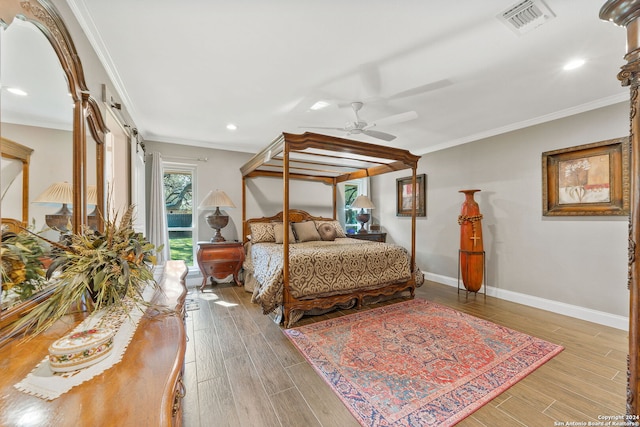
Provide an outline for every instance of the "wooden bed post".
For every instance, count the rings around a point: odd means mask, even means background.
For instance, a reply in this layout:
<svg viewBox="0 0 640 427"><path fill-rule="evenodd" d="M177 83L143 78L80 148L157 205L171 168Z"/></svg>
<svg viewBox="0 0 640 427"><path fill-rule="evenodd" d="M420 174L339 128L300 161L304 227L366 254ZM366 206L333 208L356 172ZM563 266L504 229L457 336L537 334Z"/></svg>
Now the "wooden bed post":
<svg viewBox="0 0 640 427"><path fill-rule="evenodd" d="M333 193L332 198L333 196L333 219L337 221L337 181L335 177L332 184L333 188L332 189Z"/></svg>
<svg viewBox="0 0 640 427"><path fill-rule="evenodd" d="M283 154L283 193L283 252L284 259L283 270L283 317L285 328L289 322L289 312L287 308L290 301L289 286L289 233L288 231L290 226L289 207L289 146L285 139Z"/></svg>
<svg viewBox="0 0 640 427"><path fill-rule="evenodd" d="M242 196L242 204L241 208L242 212L242 229L241 231L242 235L241 240L244 244L246 238L245 233L245 225L247 220L246 213L246 181L244 175L242 178L242 188L241 192Z"/></svg>
<svg viewBox="0 0 640 427"><path fill-rule="evenodd" d="M416 225L417 203L417 165L412 168L412 189L413 187L412 196L412 216L411 225L412 229L411 238L411 263L410 270L413 274L415 271L415 259L416 237ZM426 194L422 196L426 198Z"/></svg>
<svg viewBox="0 0 640 427"><path fill-rule="evenodd" d="M631 202L629 219L628 280L628 286L630 293L629 326L629 340L627 402L627 416L634 417L640 414L640 354L638 350L640 346L640 267L638 249L638 243L640 239L640 196L639 192L640 166L640 116L637 112L640 108L640 100L638 96L638 88L640 84L640 0L609 0L602 7L599 14L600 18L627 28L627 52L625 56L626 64L621 67L618 77L623 86L630 86L630 114ZM637 418L628 418L632 422Z"/></svg>

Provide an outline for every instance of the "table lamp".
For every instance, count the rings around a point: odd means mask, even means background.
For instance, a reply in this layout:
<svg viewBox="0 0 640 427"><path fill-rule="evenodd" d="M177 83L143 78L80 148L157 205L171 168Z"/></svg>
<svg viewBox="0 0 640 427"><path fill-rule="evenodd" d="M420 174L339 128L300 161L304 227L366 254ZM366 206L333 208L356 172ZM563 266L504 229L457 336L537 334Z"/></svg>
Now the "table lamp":
<svg viewBox="0 0 640 427"><path fill-rule="evenodd" d="M366 212L365 213L365 209L374 209L375 207L368 197L363 195L359 195L354 201L351 205L351 208L360 208L360 212L356 216L356 220L362 225L357 233L367 233L367 230L365 229L365 225L370 219L370 213Z"/></svg>
<svg viewBox="0 0 640 427"><path fill-rule="evenodd" d="M228 224L229 219L228 215L222 214L219 208L235 208L234 204L229 197L224 191L216 189L215 191L210 191L205 198L199 205L199 209L211 209L215 208L215 211L206 217L208 225L217 232L215 233L210 242L223 242L227 240L221 235L220 230Z"/></svg>
<svg viewBox="0 0 640 427"><path fill-rule="evenodd" d="M65 182L57 182L52 184L34 200L34 203L48 203L63 204L59 211L54 214L49 214L45 215L45 222L50 228L62 231L68 231L68 226L71 222L72 211L66 206L73 203L73 188L71 183Z"/></svg>

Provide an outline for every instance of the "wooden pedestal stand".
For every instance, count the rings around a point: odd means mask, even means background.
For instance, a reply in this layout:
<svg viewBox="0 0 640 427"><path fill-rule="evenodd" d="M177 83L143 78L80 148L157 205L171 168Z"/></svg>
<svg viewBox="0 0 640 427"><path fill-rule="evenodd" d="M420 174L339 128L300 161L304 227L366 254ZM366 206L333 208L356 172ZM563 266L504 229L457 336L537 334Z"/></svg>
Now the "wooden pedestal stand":
<svg viewBox="0 0 640 427"><path fill-rule="evenodd" d="M484 272L482 285L484 297L486 301L486 260L484 251L479 252L467 251L459 250L458 259L458 277L457 281L458 295L461 289L465 290L467 299L469 292L478 293L479 289L475 291L468 290L463 284L463 287L460 286L461 282L460 278L463 267L461 263L462 254L466 259L470 256L481 256L482 262L483 272ZM468 271L463 273L463 277L465 273L468 274Z"/></svg>

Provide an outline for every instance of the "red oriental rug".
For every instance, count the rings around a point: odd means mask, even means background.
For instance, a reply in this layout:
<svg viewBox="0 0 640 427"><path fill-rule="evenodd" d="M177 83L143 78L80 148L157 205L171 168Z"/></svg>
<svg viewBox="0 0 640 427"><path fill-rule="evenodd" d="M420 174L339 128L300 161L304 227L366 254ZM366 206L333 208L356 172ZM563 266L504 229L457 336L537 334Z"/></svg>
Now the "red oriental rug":
<svg viewBox="0 0 640 427"><path fill-rule="evenodd" d="M415 299L360 312L292 329L286 329L285 333L334 391L363 426L451 426L466 417L562 351L562 347L425 300Z"/></svg>

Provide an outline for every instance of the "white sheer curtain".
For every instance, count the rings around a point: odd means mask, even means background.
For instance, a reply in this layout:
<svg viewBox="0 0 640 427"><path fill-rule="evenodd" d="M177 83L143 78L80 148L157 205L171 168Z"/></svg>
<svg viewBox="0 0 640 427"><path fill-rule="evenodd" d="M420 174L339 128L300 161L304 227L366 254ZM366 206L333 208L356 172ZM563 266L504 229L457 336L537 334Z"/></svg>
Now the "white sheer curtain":
<svg viewBox="0 0 640 427"><path fill-rule="evenodd" d="M163 264L170 259L168 234L163 181L164 174L161 154L158 152L151 152L152 161L149 206L149 241L157 247L163 244L163 249L157 253L158 260L158 264Z"/></svg>

